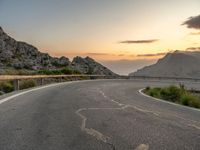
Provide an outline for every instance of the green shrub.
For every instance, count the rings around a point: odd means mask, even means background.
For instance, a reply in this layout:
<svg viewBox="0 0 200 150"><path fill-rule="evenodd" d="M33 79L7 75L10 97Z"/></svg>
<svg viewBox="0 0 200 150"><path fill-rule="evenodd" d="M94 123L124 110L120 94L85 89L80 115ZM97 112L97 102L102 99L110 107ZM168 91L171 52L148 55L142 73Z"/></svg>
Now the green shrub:
<svg viewBox="0 0 200 150"><path fill-rule="evenodd" d="M156 88L146 87L144 91L145 93L153 97L160 98L160 92L161 88Z"/></svg>
<svg viewBox="0 0 200 150"><path fill-rule="evenodd" d="M20 81L19 87L21 88L19 89L25 89L33 87L35 87L37 84L35 80L24 80Z"/></svg>
<svg viewBox="0 0 200 150"><path fill-rule="evenodd" d="M162 89L158 88L152 88L151 90L150 88L149 95L157 98L160 98L160 90Z"/></svg>
<svg viewBox="0 0 200 150"><path fill-rule="evenodd" d="M42 70L38 71L38 74L53 75L58 75L65 74L63 75L74 74L81 74L78 70L74 70L70 68L67 67L65 68L53 70Z"/></svg>
<svg viewBox="0 0 200 150"><path fill-rule="evenodd" d="M7 81L3 82L0 82L0 90L6 93L11 92L14 90L14 87L11 81Z"/></svg>
<svg viewBox="0 0 200 150"><path fill-rule="evenodd" d="M191 94L188 100L188 106L198 108L200 108L200 99L192 95Z"/></svg>
<svg viewBox="0 0 200 150"><path fill-rule="evenodd" d="M148 85L145 89L145 91L149 91L151 89Z"/></svg>
<svg viewBox="0 0 200 150"><path fill-rule="evenodd" d="M153 97L160 98L169 101L181 104L187 106L198 108L200 108L200 97L196 95L194 95L190 92L185 90L185 88L183 85L179 87L175 86L171 86L162 88L155 88L147 87L144 92L149 95Z"/></svg>
<svg viewBox="0 0 200 150"><path fill-rule="evenodd" d="M0 95L3 95L5 93L2 91L0 91Z"/></svg>
<svg viewBox="0 0 200 150"><path fill-rule="evenodd" d="M73 74L73 70L68 68L65 68L61 70L61 73L64 74Z"/></svg>
<svg viewBox="0 0 200 150"><path fill-rule="evenodd" d="M184 105L197 108L200 108L200 98L189 93L186 94L181 97L181 103Z"/></svg>
<svg viewBox="0 0 200 150"><path fill-rule="evenodd" d="M175 86L170 86L166 88L162 88L160 92L161 98L172 101L173 102L178 102L180 100L181 94L181 89Z"/></svg>
<svg viewBox="0 0 200 150"><path fill-rule="evenodd" d="M77 70L73 70L73 74L81 74L81 72Z"/></svg>
<svg viewBox="0 0 200 150"><path fill-rule="evenodd" d="M185 105L186 106L190 105L189 104L189 100L190 102L191 96L189 95L183 95L181 98L181 104Z"/></svg>

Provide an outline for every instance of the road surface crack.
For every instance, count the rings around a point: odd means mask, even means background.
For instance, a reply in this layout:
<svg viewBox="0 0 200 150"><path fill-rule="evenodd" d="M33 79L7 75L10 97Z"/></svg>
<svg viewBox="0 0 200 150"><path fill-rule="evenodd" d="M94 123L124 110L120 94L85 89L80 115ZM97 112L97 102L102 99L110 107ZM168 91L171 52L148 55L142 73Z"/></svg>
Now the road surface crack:
<svg viewBox="0 0 200 150"><path fill-rule="evenodd" d="M89 110L123 110L127 108L132 108L145 113L150 113L155 115L158 116L159 114L152 111L144 110L135 106L124 104L114 100L115 99L112 99L106 96L104 92L100 90L101 95L106 99L111 102L116 104L120 107L103 108L98 108L100 107L94 108L82 108L78 109L75 113L82 119L82 122L80 127L82 131L89 135L94 137L98 140L104 142L104 143L109 145L113 150L116 150L115 145L112 143L110 141L111 138L92 128L88 128L86 127L87 117L82 114L81 112Z"/></svg>

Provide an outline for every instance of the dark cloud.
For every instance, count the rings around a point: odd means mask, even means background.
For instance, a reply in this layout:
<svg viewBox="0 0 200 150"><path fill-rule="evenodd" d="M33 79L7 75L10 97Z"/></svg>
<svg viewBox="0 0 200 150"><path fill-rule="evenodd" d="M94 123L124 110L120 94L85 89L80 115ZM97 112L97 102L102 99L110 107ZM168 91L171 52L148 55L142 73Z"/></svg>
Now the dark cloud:
<svg viewBox="0 0 200 150"><path fill-rule="evenodd" d="M188 28L199 29L200 29L200 15L199 15L197 16L196 16L188 18L189 19L185 21L182 25L186 25Z"/></svg>
<svg viewBox="0 0 200 150"><path fill-rule="evenodd" d="M140 54L136 56L138 57L147 57L160 56L166 55L166 53L158 53L154 54Z"/></svg>
<svg viewBox="0 0 200 150"><path fill-rule="evenodd" d="M187 51L200 51L200 47L190 47L185 50Z"/></svg>
<svg viewBox="0 0 200 150"><path fill-rule="evenodd" d="M153 43L159 41L158 39L151 39L149 40L128 40L119 42L119 43L126 44L146 44Z"/></svg>

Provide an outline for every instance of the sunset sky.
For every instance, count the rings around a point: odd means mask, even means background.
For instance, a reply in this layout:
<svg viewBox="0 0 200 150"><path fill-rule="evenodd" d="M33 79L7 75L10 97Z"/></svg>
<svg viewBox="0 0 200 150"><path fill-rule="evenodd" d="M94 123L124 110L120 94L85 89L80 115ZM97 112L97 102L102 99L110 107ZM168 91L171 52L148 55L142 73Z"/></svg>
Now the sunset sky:
<svg viewBox="0 0 200 150"><path fill-rule="evenodd" d="M189 47L200 47L200 27L190 24L197 20L190 21L191 17L198 17L200 14L200 0L0 0L0 24L6 32L17 40L24 41L33 45L43 52L47 52L51 55L56 56L65 56L71 59L75 56L89 56L104 64L116 72L122 74L127 74L143 66L154 63L157 59L161 57L167 52L174 50L185 50Z"/></svg>

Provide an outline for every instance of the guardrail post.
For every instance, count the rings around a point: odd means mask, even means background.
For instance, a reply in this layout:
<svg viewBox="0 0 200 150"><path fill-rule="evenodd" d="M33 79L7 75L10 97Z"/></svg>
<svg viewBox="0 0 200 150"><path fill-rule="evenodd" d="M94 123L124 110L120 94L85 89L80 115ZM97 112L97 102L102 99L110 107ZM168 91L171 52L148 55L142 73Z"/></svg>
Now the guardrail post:
<svg viewBox="0 0 200 150"><path fill-rule="evenodd" d="M57 82L62 82L62 77L59 77L55 80L57 80Z"/></svg>
<svg viewBox="0 0 200 150"><path fill-rule="evenodd" d="M19 90L19 81L20 80L16 79L13 81L14 85L14 89L15 91Z"/></svg>
<svg viewBox="0 0 200 150"><path fill-rule="evenodd" d="M40 80L40 85L43 85L44 83L44 79L42 77Z"/></svg>

